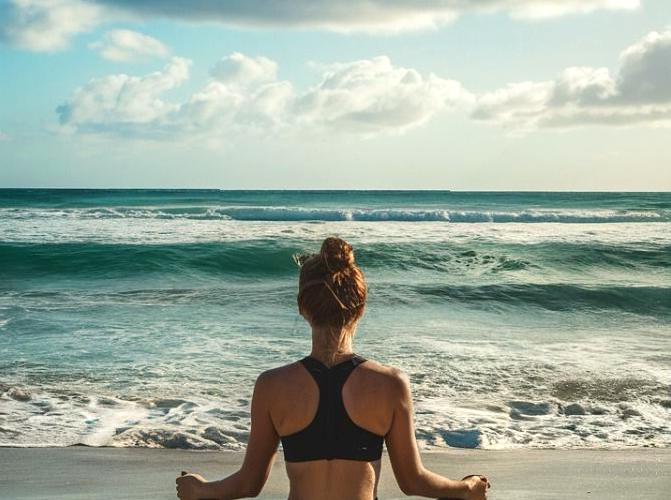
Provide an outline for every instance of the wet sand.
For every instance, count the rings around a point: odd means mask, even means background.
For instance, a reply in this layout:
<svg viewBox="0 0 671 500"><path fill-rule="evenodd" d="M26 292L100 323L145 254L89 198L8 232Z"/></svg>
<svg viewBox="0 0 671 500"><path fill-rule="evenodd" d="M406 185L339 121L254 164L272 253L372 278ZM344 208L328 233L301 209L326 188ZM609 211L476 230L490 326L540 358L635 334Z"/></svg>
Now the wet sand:
<svg viewBox="0 0 671 500"><path fill-rule="evenodd" d="M455 450L423 453L424 462L429 469L451 477L459 477L472 473L486 473L493 485L489 498L495 500L537 500L544 499L639 500L644 499L667 500L671 498L671 449L627 449L621 450ZM200 452L180 450L70 447L66 448L0 448L0 496L3 500L26 499L175 499L174 480L181 470L197 471L209 479L220 478L236 470L243 458L242 452ZM278 458L268 482L259 498L286 499L288 490L283 461ZM385 453L379 492L380 499L406 498L397 487Z"/></svg>

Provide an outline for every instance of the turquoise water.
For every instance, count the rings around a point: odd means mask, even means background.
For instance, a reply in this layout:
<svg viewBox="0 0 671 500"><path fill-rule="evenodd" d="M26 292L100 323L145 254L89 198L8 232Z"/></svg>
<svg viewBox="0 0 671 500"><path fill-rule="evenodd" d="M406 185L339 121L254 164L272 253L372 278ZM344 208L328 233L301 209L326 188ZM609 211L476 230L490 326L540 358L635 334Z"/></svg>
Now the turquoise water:
<svg viewBox="0 0 671 500"><path fill-rule="evenodd" d="M0 190L0 446L66 446L71 444L242 449L247 438L249 402L254 379L261 370L296 360L310 351L309 329L296 312L296 254L316 251L323 237L336 234L350 241L370 284L370 302L356 337L356 350L366 357L401 367L411 376L416 404L418 440L423 447L606 447L671 445L671 193L499 193L366 191Z"/></svg>

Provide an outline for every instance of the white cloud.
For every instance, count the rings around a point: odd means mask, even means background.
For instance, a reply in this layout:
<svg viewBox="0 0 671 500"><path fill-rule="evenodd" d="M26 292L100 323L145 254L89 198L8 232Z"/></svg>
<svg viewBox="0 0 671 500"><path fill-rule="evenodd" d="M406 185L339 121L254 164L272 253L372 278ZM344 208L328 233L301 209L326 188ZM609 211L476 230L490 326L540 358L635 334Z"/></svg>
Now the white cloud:
<svg viewBox="0 0 671 500"><path fill-rule="evenodd" d="M548 0L513 1L489 2L481 2L484 3L498 4L500 9L505 8L510 9L512 17L524 19L543 19L562 16L570 14L584 14L603 9L614 10L633 10L640 6L640 0Z"/></svg>
<svg viewBox="0 0 671 500"><path fill-rule="evenodd" d="M423 124L437 112L471 98L458 82L440 78L434 75L422 76L415 70L394 66L387 56L327 66L319 84L299 94L290 82L276 80L277 64L268 59L235 53L216 64L212 72L213 78L182 104L167 104L162 97L163 92L182 83L187 77L188 62L175 58L163 71L142 77L115 75L93 80L76 92L71 100L58 109L61 124L70 130L91 133L133 134L137 136L186 135L213 137L226 137L231 134L252 133L270 134L312 131L324 131L367 136L382 133L398 133Z"/></svg>
<svg viewBox="0 0 671 500"><path fill-rule="evenodd" d="M643 123L658 125L671 123L671 28L661 32L653 32L621 53L619 71L615 76L606 68L574 67L565 69L555 80L540 82L526 82L511 84L504 88L480 96L472 114L473 118L498 123L511 128L523 130L544 127L567 127L592 124L613 125L625 125Z"/></svg>
<svg viewBox="0 0 671 500"><path fill-rule="evenodd" d="M229 26L263 28L290 28L326 30L340 32L392 33L410 30L434 29L450 22L467 12L507 12L513 17L527 20L549 18L575 13L585 13L597 10L630 10L639 7L641 0L339 0L274 0L198 0L9 0L0 6L0 18L5 39L20 47L37 51L53 51L65 48L73 35L91 30L95 25L121 20L149 20L155 18L169 18L186 21L216 22Z"/></svg>
<svg viewBox="0 0 671 500"><path fill-rule="evenodd" d="M671 100L671 28L661 32L652 32L633 45L626 49L621 55L621 67L618 84L621 96L626 102L655 103Z"/></svg>
<svg viewBox="0 0 671 500"><path fill-rule="evenodd" d="M190 60L175 57L160 71L140 77L131 76L124 74L111 75L91 80L84 86L76 90L71 100L56 109L62 125L70 129L91 132L108 132L114 130L122 134L129 133L146 132L145 127L165 125L171 114L177 111L178 106L161 100L163 93L184 83L189 77Z"/></svg>
<svg viewBox="0 0 671 500"><path fill-rule="evenodd" d="M71 38L75 35L91 30L103 20L104 7L98 4L76 0L10 0L0 5L0 37L21 48L34 51L52 52L67 48Z"/></svg>
<svg viewBox="0 0 671 500"><path fill-rule="evenodd" d="M220 60L211 71L212 78L224 83L236 85L248 85L272 81L276 79L277 75L277 63L267 58L263 57L250 58L238 52L236 52Z"/></svg>
<svg viewBox="0 0 671 500"><path fill-rule="evenodd" d="M169 50L163 43L156 39L147 35L138 32L122 29L106 32L102 40L90 44L89 47L97 52L105 59L118 62L129 62L153 57L164 58L169 55Z"/></svg>
<svg viewBox="0 0 671 500"><path fill-rule="evenodd" d="M321 83L296 99L295 113L298 120L309 125L366 134L383 131L398 132L423 124L437 112L449 106L470 98L458 82L440 78L432 74L424 77L414 70L393 66L388 57L383 56L372 59L334 65L324 74Z"/></svg>
<svg viewBox="0 0 671 500"><path fill-rule="evenodd" d="M0 132L0 141L7 141L11 140L11 137L7 134L1 131Z"/></svg>

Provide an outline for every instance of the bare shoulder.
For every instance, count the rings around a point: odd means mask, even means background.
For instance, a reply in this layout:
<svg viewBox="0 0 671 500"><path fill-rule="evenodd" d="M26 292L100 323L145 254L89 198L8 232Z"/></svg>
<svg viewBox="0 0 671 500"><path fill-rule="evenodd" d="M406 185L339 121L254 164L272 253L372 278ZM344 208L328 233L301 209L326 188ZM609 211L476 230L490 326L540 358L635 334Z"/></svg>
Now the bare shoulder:
<svg viewBox="0 0 671 500"><path fill-rule="evenodd" d="M300 375L301 369L298 362L293 362L288 364L266 370L259 375L256 382L256 386L260 388L267 388L270 390L274 390L284 385L289 381L293 380Z"/></svg>
<svg viewBox="0 0 671 500"><path fill-rule="evenodd" d="M395 367L384 365L375 361L369 360L359 367L366 375L369 380L374 380L385 387L389 392L399 396L404 394L409 388L409 379L406 373L400 369Z"/></svg>
<svg viewBox="0 0 671 500"><path fill-rule="evenodd" d="M367 361L359 366L360 368L372 372L378 373L385 376L394 376L396 372L401 372L398 368L386 365L370 359L367 359Z"/></svg>

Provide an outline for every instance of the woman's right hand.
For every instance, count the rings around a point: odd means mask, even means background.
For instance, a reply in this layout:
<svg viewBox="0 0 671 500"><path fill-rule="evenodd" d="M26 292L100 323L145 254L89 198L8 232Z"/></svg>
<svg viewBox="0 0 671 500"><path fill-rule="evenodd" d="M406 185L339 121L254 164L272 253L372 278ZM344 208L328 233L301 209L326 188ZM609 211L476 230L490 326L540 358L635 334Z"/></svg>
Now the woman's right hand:
<svg viewBox="0 0 671 500"><path fill-rule="evenodd" d="M457 497L462 500L487 500L487 489L491 487L491 483L489 483L486 477L481 475L470 475L463 478L461 482L463 486L460 490L466 493L462 493L464 496ZM456 497L442 497L437 500L457 500Z"/></svg>
<svg viewBox="0 0 671 500"><path fill-rule="evenodd" d="M487 490L491 485L488 481L486 477L481 475L470 475L472 476L467 476L462 480L466 482L468 492L465 500L486 500Z"/></svg>

